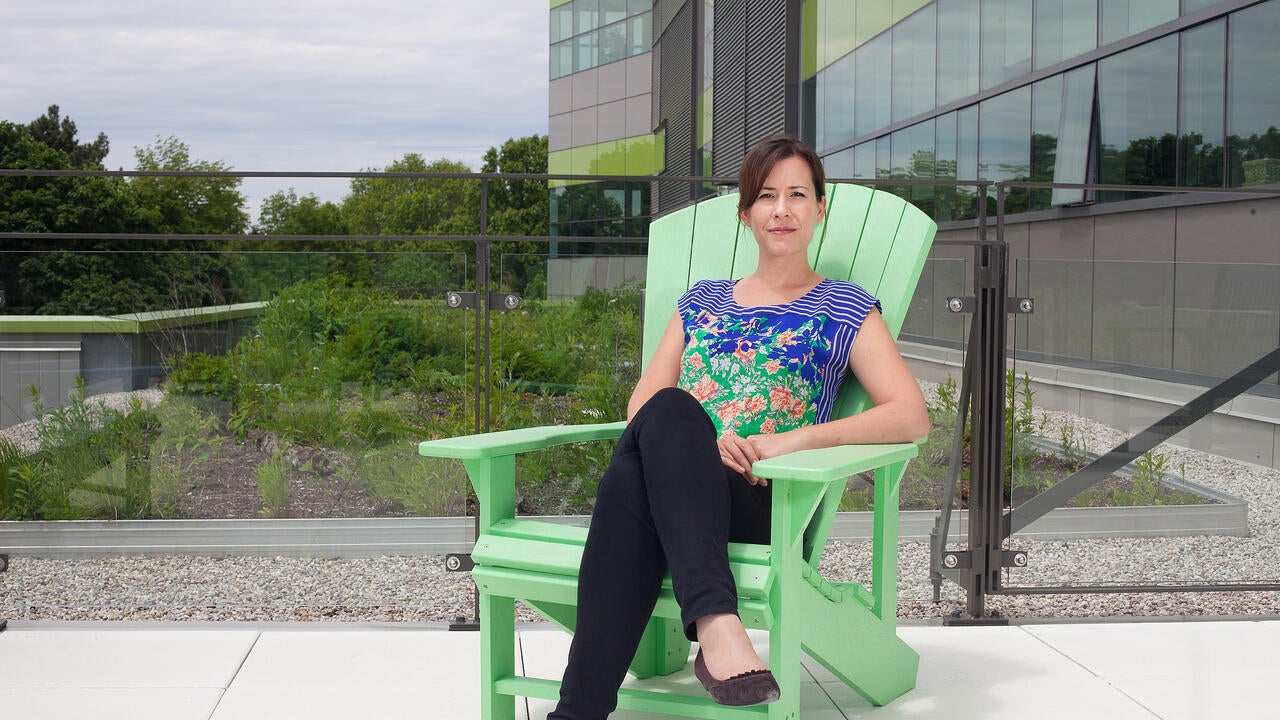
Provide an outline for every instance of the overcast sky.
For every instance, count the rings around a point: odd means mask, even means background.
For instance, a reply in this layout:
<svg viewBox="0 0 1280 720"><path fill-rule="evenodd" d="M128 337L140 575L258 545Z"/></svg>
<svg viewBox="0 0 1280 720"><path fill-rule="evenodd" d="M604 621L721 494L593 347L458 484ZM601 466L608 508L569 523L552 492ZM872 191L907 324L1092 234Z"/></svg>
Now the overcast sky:
<svg viewBox="0 0 1280 720"><path fill-rule="evenodd" d="M111 142L108 169L135 168L134 149L172 135L189 144L193 159L224 162L242 171L351 171L383 167L410 152L461 161L478 171L482 152L508 138L547 133L548 6L545 0L127 0L0 0L0 120L28 123L55 103L76 122L81 140L90 141L104 131ZM248 180L243 187L255 219L261 197L288 187L335 200L346 192L346 181Z"/></svg>

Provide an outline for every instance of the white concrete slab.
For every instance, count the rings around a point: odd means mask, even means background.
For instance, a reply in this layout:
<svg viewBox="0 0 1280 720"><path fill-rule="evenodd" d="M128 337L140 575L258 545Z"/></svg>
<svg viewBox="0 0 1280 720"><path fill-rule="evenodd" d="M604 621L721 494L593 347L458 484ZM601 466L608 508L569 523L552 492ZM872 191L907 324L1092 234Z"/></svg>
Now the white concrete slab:
<svg viewBox="0 0 1280 720"><path fill-rule="evenodd" d="M253 630L211 631L141 629L137 630L43 631L11 628L0 634L0 688L224 688L228 686L258 637L258 632Z"/></svg>
<svg viewBox="0 0 1280 720"><path fill-rule="evenodd" d="M285 630L264 632L212 716L212 720L238 720L256 718L307 717L312 719L353 717L471 719L480 716L478 635L473 633L451 633L434 630L378 630L339 632L298 632Z"/></svg>
<svg viewBox="0 0 1280 720"><path fill-rule="evenodd" d="M87 717L96 720L206 720L215 709L223 690L215 688L0 688L0 704L4 717L27 720L79 720Z"/></svg>

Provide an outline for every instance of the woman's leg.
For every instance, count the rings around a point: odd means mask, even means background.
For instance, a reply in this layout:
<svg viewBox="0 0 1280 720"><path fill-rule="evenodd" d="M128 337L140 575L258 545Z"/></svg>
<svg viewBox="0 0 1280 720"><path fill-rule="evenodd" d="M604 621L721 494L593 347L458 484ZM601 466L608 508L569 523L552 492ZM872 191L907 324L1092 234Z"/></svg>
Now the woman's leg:
<svg viewBox="0 0 1280 720"><path fill-rule="evenodd" d="M747 484L741 476L726 472L716 447L714 427L699 403L684 391L672 388L660 391L635 415L619 442L598 493L579 575L577 624L561 691L561 702L548 719L583 720L605 717L616 706L616 695L653 608L664 572L669 568L688 637L696 639L695 620L706 616L731 614L736 622L737 594L726 553L731 530L753 536L733 539L759 541L760 492L747 493L745 506L732 482ZM768 496L763 499L763 539L768 539ZM737 653L724 656L708 667L734 664ZM730 517L739 509L754 519L743 524Z"/></svg>

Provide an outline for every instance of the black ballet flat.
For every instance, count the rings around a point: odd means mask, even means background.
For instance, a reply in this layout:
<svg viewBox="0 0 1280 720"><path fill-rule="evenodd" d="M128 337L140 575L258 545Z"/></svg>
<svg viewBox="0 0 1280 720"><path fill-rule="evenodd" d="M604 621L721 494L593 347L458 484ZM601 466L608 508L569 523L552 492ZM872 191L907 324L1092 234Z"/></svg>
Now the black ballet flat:
<svg viewBox="0 0 1280 720"><path fill-rule="evenodd" d="M694 662L695 675L717 704L729 706L748 706L764 704L778 700L780 696L780 689L770 670L754 670L722 680L715 679L706 667L700 648Z"/></svg>

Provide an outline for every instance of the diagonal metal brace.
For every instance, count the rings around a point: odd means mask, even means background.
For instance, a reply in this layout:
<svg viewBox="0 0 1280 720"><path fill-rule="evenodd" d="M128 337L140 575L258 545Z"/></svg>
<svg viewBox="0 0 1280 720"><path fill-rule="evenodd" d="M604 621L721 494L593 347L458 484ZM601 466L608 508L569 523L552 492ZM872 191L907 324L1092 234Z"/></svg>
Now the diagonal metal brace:
<svg viewBox="0 0 1280 720"><path fill-rule="evenodd" d="M1187 428L1271 375L1280 371L1280 348L1277 348L1234 375L1215 386L1052 487L1004 514L1004 538L1019 532L1051 510L1061 506L1081 492L1104 479L1177 433Z"/></svg>

